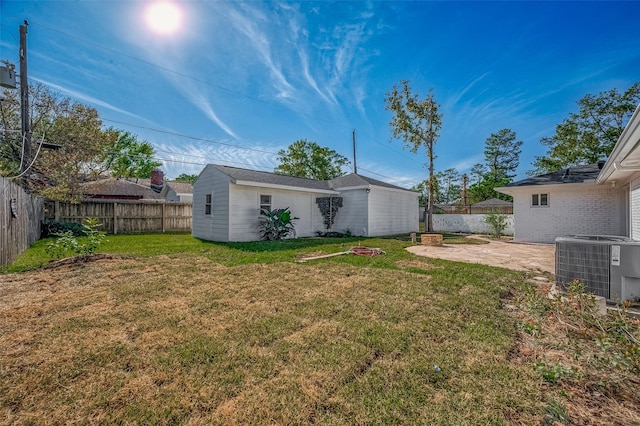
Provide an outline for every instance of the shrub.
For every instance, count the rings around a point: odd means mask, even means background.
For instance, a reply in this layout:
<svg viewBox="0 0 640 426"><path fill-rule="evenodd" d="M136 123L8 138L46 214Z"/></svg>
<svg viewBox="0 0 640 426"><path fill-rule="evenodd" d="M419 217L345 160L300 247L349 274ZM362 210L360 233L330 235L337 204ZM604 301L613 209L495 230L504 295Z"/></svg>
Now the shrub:
<svg viewBox="0 0 640 426"><path fill-rule="evenodd" d="M42 238L46 238L59 235L68 232L66 231L71 231L73 236L85 236L85 229L81 223L60 221L52 220L43 221L41 230Z"/></svg>
<svg viewBox="0 0 640 426"><path fill-rule="evenodd" d="M46 251L53 259L59 259L71 254L80 255L89 255L95 252L102 242L105 236L105 232L97 230L101 225L96 218L87 218L83 220L82 229L82 235L85 235L80 240L73 230L67 230L63 232L58 232L54 234L57 238L47 245Z"/></svg>
<svg viewBox="0 0 640 426"><path fill-rule="evenodd" d="M487 214L485 221L491 228L492 232L492 236L497 239L499 239L507 225L506 220L506 215L494 212Z"/></svg>
<svg viewBox="0 0 640 426"><path fill-rule="evenodd" d="M261 211L260 222L259 226L260 236L262 240L279 240L291 235L295 235L295 229L293 223L294 220L299 218L292 217L288 207L288 208L271 210L267 208L262 208Z"/></svg>

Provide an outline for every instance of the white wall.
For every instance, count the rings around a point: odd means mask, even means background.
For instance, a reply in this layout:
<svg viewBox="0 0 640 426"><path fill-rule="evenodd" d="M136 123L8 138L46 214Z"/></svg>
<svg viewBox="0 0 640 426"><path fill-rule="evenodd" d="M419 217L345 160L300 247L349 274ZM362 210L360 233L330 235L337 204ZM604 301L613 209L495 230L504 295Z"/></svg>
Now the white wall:
<svg viewBox="0 0 640 426"><path fill-rule="evenodd" d="M238 185L230 183L230 220L229 241L255 241L260 239L259 229L260 195L271 195L272 209L289 207L292 216L298 218L294 222L297 237L303 237L316 236L315 231L323 228L321 216L314 199L321 195L311 192L287 190Z"/></svg>
<svg viewBox="0 0 640 426"><path fill-rule="evenodd" d="M369 194L369 236L379 236L400 234L412 232L417 232L419 229L418 208L418 194L413 192L403 191L382 187L372 186Z"/></svg>
<svg viewBox="0 0 640 426"><path fill-rule="evenodd" d="M624 235L626 230L623 196L624 192L619 189L592 184L572 185L534 186L518 188L514 188L514 241L550 243L554 242L556 237L572 234L613 235ZM532 193L549 193L549 207L531 207L531 197Z"/></svg>
<svg viewBox="0 0 640 426"><path fill-rule="evenodd" d="M364 188L360 189L356 189L340 191L343 199L343 207L338 210L332 230L338 232L344 232L348 230L352 235L359 236L369 236L368 201L368 194ZM321 226L324 231L324 225L321 220Z"/></svg>
<svg viewBox="0 0 640 426"><path fill-rule="evenodd" d="M629 202L630 208L630 225L631 227L629 236L635 240L640 240L640 175L630 182L630 198Z"/></svg>
<svg viewBox="0 0 640 426"><path fill-rule="evenodd" d="M494 231L486 222L487 214L434 214L433 221L434 231L439 232L470 233L490 234ZM514 226L513 215L507 213L505 216L506 227L502 235L513 235L514 231Z"/></svg>
<svg viewBox="0 0 640 426"><path fill-rule="evenodd" d="M229 181L229 177L211 166L206 166L196 181L193 186L192 235L197 238L215 241L229 241ZM205 198L207 193L212 193L212 215L205 215Z"/></svg>

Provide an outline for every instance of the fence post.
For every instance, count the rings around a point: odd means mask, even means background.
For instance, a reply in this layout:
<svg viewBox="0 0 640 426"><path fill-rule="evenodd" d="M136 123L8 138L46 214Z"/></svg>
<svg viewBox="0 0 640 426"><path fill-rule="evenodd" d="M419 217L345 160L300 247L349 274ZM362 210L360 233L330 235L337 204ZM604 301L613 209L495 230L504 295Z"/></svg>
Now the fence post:
<svg viewBox="0 0 640 426"><path fill-rule="evenodd" d="M113 215L113 221L114 219L113 227L113 231L114 235L116 235L118 230L117 227L117 220L118 216L117 215L117 210L118 204L119 203L115 202L113 204L113 210L114 208Z"/></svg>
<svg viewBox="0 0 640 426"><path fill-rule="evenodd" d="M59 221L60 219L60 203L57 199L54 203L54 219L55 221Z"/></svg>
<svg viewBox="0 0 640 426"><path fill-rule="evenodd" d="M165 223L166 217L165 206L166 208L166 203L163 202L162 205L162 233L165 233L166 228Z"/></svg>

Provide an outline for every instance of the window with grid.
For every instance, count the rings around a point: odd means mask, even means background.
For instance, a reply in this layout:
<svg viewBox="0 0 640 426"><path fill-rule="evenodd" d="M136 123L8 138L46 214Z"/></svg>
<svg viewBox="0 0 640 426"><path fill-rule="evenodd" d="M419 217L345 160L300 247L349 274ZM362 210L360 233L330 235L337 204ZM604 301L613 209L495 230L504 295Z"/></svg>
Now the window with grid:
<svg viewBox="0 0 640 426"><path fill-rule="evenodd" d="M260 194L260 211L262 211L262 209L267 209L271 210L272 206L272 199L271 195Z"/></svg>
<svg viewBox="0 0 640 426"><path fill-rule="evenodd" d="M212 194L206 194L205 201L205 215L211 215L212 207Z"/></svg>
<svg viewBox="0 0 640 426"><path fill-rule="evenodd" d="M539 194L532 194L531 202L531 206L534 207L547 207L549 204L549 197L547 193L541 193Z"/></svg>

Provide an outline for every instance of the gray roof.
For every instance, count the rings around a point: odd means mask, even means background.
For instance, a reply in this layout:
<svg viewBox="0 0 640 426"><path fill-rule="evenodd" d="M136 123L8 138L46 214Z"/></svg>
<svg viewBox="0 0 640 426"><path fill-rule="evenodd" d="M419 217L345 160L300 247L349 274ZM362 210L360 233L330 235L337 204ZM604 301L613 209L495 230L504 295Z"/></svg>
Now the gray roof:
<svg viewBox="0 0 640 426"><path fill-rule="evenodd" d="M504 188L541 185L563 184L576 183L582 183L586 181L595 181L600 172L600 168L598 164L595 164L576 166L551 173L536 176L504 185Z"/></svg>
<svg viewBox="0 0 640 426"><path fill-rule="evenodd" d="M187 182L167 181L166 183L165 181L165 186L169 187L174 190L177 194L192 194L193 192L193 188L192 184Z"/></svg>
<svg viewBox="0 0 640 426"><path fill-rule="evenodd" d="M257 171L226 166L212 164L213 167L235 180L258 182L263 183L287 186L299 187L311 189L330 190L329 182L283 175L267 172Z"/></svg>
<svg viewBox="0 0 640 426"><path fill-rule="evenodd" d="M403 190L408 191L410 190L404 188L384 182L368 177L353 173L347 175L336 178L329 181L332 188L339 188L359 186L370 185Z"/></svg>
<svg viewBox="0 0 640 426"><path fill-rule="evenodd" d="M112 178L101 179L96 181L87 182L81 185L80 190L84 195L89 196L105 198L126 198L135 197L147 199L157 199L161 198L159 194L150 188L150 179L124 178Z"/></svg>
<svg viewBox="0 0 640 426"><path fill-rule="evenodd" d="M371 178L353 173L327 181L302 178L260 171L251 170L221 165L212 164L210 165L235 180L265 183L279 185L322 190L333 190L337 188L370 185L404 190L408 189L393 185Z"/></svg>

